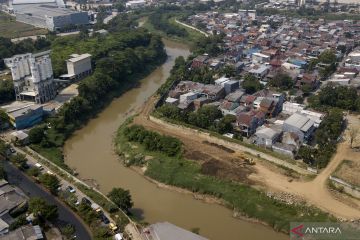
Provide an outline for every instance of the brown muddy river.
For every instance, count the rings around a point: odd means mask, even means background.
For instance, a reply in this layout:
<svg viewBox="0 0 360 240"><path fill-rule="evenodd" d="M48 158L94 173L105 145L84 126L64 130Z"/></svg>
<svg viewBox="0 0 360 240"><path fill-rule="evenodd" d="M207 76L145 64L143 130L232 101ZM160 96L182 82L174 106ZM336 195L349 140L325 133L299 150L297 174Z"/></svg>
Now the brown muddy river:
<svg viewBox="0 0 360 240"><path fill-rule="evenodd" d="M148 76L142 80L140 86L129 91L116 99L94 119L88 122L86 126L74 134L66 143L65 147L66 163L77 171L82 179L93 179L98 184L101 191L106 193L114 187L121 187L130 190L134 203L134 214L145 221L151 223L162 221L167 221L189 230L196 228L200 229L200 234L213 240L286 240L287 236L274 231L269 227L233 218L230 209L214 204L208 204L196 199L189 195L159 188L145 179L141 175L122 165L113 151L113 138L117 129L132 112L140 107L158 88L167 78L177 56L187 57L190 53L187 46L170 41L164 40L169 57L165 63Z"/></svg>

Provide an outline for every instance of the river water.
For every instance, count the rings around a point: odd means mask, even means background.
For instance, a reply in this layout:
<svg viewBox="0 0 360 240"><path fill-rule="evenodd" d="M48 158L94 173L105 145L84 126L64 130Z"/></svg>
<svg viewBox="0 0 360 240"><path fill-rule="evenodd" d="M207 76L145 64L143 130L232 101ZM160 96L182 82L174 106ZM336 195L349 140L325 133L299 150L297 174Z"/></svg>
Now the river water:
<svg viewBox="0 0 360 240"><path fill-rule="evenodd" d="M73 135L65 144L65 162L72 168L76 169L82 179L94 179L102 192L107 193L114 187L121 187L130 190L134 203L134 214L148 223L167 221L189 230L196 228L200 229L200 234L213 240L279 240L286 239L285 235L278 233L263 225L233 218L230 210L222 206L214 204L208 204L194 198L189 195L159 188L155 184L151 183L137 173L121 164L113 151L113 138L117 129L132 112L140 107L159 87L167 78L176 58L181 55L187 57L190 53L187 46L170 41L164 40L168 57L167 61L148 76L142 80L140 86L129 91L116 99L94 119L90 120L87 125Z"/></svg>

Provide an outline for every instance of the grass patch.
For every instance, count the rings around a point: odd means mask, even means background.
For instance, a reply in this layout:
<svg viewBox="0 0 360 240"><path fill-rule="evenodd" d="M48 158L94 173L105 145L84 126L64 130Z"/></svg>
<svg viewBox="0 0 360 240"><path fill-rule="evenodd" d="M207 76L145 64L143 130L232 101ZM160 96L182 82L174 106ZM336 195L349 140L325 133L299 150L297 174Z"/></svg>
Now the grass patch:
<svg viewBox="0 0 360 240"><path fill-rule="evenodd" d="M49 32L45 29L37 28L31 25L25 24L26 23L17 22L15 18L9 15L2 12L0 12L0 35L3 37L10 38L14 38L30 36L37 35L44 35L48 33Z"/></svg>
<svg viewBox="0 0 360 240"><path fill-rule="evenodd" d="M144 28L148 30L149 32L154 33L163 37L166 38L179 42L184 43L192 47L195 41L201 37L203 37L204 36L200 33L192 29L183 26L175 22L176 17L172 17L169 19L169 23L173 24L181 28L186 30L188 34L186 37L180 37L172 35L170 36L168 35L164 32L160 30L155 29L153 25L148 21L148 17L144 17L139 20L145 23L141 26Z"/></svg>
<svg viewBox="0 0 360 240"><path fill-rule="evenodd" d="M349 160L343 160L338 166L335 171L334 170L333 176L339 178L352 185L360 187L360 181L359 177L360 165L357 161Z"/></svg>
<svg viewBox="0 0 360 240"><path fill-rule="evenodd" d="M240 212L247 217L258 219L268 224L278 231L288 232L290 221L313 221L317 222L328 221L336 221L333 217L316 208L302 205L289 205L274 199L267 197L265 193L255 189L250 186L235 182L216 178L211 176L201 174L201 169L199 164L193 161L187 160L180 156L174 157L170 157L160 152L146 151L143 145L132 142L128 142L126 137L123 133L127 126L132 120L128 120L119 128L116 140L117 149L118 153L126 157L130 157L135 154L141 154L145 156L150 156L154 157L147 161L147 166L146 175L158 181L166 184L184 188L196 193L207 194L222 199L228 207Z"/></svg>
<svg viewBox="0 0 360 240"><path fill-rule="evenodd" d="M67 171L71 171L70 169L64 162L62 149L59 147L43 147L37 144L33 144L29 146L35 151L39 153L41 155L50 160L57 165Z"/></svg>

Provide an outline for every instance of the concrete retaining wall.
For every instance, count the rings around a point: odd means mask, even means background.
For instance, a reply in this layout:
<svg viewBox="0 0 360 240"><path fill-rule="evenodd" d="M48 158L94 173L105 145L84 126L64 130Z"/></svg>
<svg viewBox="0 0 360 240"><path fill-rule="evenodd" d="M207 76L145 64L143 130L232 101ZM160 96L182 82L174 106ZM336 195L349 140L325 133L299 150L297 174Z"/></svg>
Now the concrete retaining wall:
<svg viewBox="0 0 360 240"><path fill-rule="evenodd" d="M356 198L359 198L360 200L360 188L356 186L350 184L341 179L331 176L329 178L336 187L342 187L344 192Z"/></svg>
<svg viewBox="0 0 360 240"><path fill-rule="evenodd" d="M246 152L250 153L251 155L258 156L268 161L284 167L292 170L304 175L312 174L308 171L300 167L262 152L256 150L233 142L228 141L212 136L208 133L200 131L196 129L189 128L184 126L173 124L163 120L150 116L150 120L163 126L170 129L174 129L181 130L185 133L189 135L196 136L200 137L205 140L226 147L235 151Z"/></svg>

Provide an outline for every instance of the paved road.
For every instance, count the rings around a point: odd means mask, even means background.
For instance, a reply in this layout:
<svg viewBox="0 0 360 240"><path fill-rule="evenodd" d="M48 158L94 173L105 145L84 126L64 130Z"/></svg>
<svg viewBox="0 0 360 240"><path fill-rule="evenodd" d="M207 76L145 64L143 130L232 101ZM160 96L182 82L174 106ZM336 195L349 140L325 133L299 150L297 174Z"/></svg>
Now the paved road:
<svg viewBox="0 0 360 240"><path fill-rule="evenodd" d="M54 204L58 207L59 219L59 223L70 223L75 227L77 239L86 240L90 240L91 236L85 224L79 218L75 213L62 203L49 193L45 191L35 183L28 177L22 172L12 165L5 161L5 168L8 175L8 179L9 183L17 186L26 193L29 197L40 197L46 200L49 204Z"/></svg>

